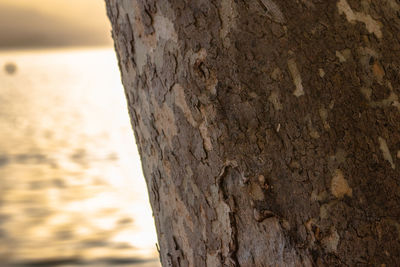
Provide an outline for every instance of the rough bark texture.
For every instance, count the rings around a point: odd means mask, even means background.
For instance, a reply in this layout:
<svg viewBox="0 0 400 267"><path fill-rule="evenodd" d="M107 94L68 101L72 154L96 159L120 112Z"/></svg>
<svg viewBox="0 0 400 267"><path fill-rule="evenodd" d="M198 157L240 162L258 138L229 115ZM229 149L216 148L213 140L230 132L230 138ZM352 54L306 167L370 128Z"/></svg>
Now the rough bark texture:
<svg viewBox="0 0 400 267"><path fill-rule="evenodd" d="M400 266L400 102L400 2L395 0L192 0L106 0L131 118L142 161L156 223L162 262L165 266Z"/></svg>

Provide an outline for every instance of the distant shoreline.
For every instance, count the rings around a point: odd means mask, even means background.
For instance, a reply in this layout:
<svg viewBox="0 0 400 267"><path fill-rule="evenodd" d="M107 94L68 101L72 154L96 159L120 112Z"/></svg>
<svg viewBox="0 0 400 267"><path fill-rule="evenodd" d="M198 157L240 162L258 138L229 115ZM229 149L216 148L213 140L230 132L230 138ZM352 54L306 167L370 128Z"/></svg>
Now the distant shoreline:
<svg viewBox="0 0 400 267"><path fill-rule="evenodd" d="M62 50L65 51L87 50L98 50L113 49L115 48L111 45L83 45L79 46L43 46L23 47L25 46L19 47L0 47L0 54L8 53L11 52L15 53L16 52L50 52L54 51L54 52Z"/></svg>

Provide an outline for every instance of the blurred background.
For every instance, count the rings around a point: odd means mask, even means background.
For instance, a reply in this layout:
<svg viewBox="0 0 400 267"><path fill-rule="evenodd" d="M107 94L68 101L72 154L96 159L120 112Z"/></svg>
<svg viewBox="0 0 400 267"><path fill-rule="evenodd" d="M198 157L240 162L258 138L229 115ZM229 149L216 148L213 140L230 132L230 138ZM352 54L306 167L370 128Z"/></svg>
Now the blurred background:
<svg viewBox="0 0 400 267"><path fill-rule="evenodd" d="M0 267L25 266L128 266L151 267L159 266L154 225L138 154L130 124L124 95L110 33L110 25L106 16L104 0L0 0L0 263Z"/></svg>

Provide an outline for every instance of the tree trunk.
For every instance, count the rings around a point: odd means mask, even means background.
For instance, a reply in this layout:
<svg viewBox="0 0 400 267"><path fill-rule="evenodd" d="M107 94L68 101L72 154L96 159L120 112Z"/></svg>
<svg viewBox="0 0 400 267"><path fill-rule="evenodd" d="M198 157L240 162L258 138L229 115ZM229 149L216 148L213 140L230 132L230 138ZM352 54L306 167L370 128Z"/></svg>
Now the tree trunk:
<svg viewBox="0 0 400 267"><path fill-rule="evenodd" d="M316 0L192 0L107 0L108 14L113 26L113 34L131 119L141 157L156 224L162 265L167 266L400 266L400 17L400 2L395 0L334 0L330 1Z"/></svg>

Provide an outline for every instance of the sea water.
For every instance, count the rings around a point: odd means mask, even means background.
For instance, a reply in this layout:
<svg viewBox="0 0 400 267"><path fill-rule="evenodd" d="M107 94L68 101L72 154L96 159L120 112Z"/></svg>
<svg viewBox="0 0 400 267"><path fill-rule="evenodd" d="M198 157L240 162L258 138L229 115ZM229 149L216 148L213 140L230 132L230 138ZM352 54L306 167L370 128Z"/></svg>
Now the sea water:
<svg viewBox="0 0 400 267"><path fill-rule="evenodd" d="M115 55L112 49L9 51L0 52L0 266L152 266L160 266L156 261L148 262L142 261L157 258L155 230L139 159L131 127ZM10 64L16 67L13 73L6 70Z"/></svg>

